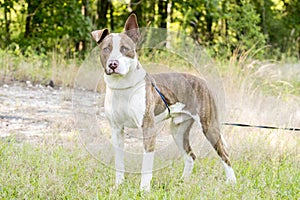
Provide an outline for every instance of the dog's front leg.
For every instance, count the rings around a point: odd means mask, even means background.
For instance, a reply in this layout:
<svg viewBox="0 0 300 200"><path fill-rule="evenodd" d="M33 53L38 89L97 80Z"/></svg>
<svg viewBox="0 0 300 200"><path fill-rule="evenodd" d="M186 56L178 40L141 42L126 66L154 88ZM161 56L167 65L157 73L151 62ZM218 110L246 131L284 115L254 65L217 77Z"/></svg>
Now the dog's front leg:
<svg viewBox="0 0 300 200"><path fill-rule="evenodd" d="M124 177L125 168L124 163L124 129L122 128L112 128L112 142L114 150L115 156L115 162L116 178L115 185L117 186L124 182Z"/></svg>
<svg viewBox="0 0 300 200"><path fill-rule="evenodd" d="M144 128L143 131L143 136L144 150L142 166L141 173L141 184L140 186L141 190L148 191L150 191L151 186L152 174L154 158L155 137L155 135L153 131L153 128Z"/></svg>

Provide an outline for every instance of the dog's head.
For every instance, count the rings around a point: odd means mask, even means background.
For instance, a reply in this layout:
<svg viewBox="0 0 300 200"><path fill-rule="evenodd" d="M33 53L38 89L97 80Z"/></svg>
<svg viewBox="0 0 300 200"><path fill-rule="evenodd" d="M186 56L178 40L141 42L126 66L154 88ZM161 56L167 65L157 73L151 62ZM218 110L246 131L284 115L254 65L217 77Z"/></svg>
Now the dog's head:
<svg viewBox="0 0 300 200"><path fill-rule="evenodd" d="M137 19L135 14L131 14L128 18L125 24L124 31L121 33L109 33L108 29L97 30L92 32L91 34L94 39L100 47L100 56L102 65L106 74L109 75L126 75L129 71L138 68L138 62L136 50L136 45L140 36L139 30L138 28Z"/></svg>

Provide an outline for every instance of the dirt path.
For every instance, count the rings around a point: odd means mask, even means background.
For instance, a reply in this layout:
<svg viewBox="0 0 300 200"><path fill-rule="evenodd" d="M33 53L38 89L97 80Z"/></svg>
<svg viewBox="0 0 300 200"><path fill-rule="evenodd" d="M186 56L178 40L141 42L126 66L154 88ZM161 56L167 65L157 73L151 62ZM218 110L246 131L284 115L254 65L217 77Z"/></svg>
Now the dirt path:
<svg viewBox="0 0 300 200"><path fill-rule="evenodd" d="M38 137L53 134L68 134L72 129L73 123L72 112L71 91L65 90L58 88L54 89L50 87L46 87L41 85L32 86L30 82L25 83L15 83L11 85L4 85L0 87L0 137L7 137L13 135L19 140L29 139L29 141Z"/></svg>

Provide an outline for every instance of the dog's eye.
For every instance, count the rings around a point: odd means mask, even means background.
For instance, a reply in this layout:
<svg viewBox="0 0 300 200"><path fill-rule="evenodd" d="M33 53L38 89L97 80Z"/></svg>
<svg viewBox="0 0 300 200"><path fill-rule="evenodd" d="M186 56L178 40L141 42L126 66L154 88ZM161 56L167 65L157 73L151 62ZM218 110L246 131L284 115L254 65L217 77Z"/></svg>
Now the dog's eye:
<svg viewBox="0 0 300 200"><path fill-rule="evenodd" d="M103 47L103 50L105 53L109 53L110 52L110 48L109 47L105 47L104 49Z"/></svg>
<svg viewBox="0 0 300 200"><path fill-rule="evenodd" d="M122 53L127 53L130 49L124 46L122 46L120 50Z"/></svg>

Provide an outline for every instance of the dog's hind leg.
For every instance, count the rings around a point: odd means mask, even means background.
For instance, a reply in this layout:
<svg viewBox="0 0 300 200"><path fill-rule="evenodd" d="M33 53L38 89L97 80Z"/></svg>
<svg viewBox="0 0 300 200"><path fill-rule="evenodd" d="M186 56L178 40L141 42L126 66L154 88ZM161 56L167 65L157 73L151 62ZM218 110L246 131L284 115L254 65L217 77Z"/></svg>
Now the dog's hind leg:
<svg viewBox="0 0 300 200"><path fill-rule="evenodd" d="M220 131L220 127L217 122L216 125L210 125L210 127L206 126L203 127L203 131L206 137L214 148L221 159L224 166L226 177L226 181L229 182L235 183L236 182L236 178L233 170L231 166L231 162L230 161L229 156L226 149L225 142L222 136Z"/></svg>
<svg viewBox="0 0 300 200"><path fill-rule="evenodd" d="M184 157L185 163L184 170L182 176L183 179L188 180L193 169L194 163L194 161L196 157L192 151L189 141L189 133L193 124L194 120L190 119L185 121L178 124L174 123L174 120L172 120L171 125L171 132L174 139L180 151Z"/></svg>

